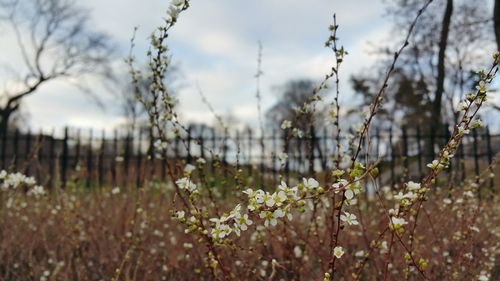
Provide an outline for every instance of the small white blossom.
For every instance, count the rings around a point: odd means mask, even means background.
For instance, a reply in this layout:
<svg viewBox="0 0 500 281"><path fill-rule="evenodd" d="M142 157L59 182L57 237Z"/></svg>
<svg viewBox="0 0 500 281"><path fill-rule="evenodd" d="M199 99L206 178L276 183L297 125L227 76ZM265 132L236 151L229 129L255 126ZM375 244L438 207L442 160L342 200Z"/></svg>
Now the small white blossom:
<svg viewBox="0 0 500 281"><path fill-rule="evenodd" d="M340 258L342 257L344 253L345 253L343 248L340 246L338 246L334 248L333 252L335 257L339 259Z"/></svg>
<svg viewBox="0 0 500 281"><path fill-rule="evenodd" d="M356 225L360 224L358 223L356 215L346 212L343 213L345 214L340 215L340 218L341 220L349 225Z"/></svg>

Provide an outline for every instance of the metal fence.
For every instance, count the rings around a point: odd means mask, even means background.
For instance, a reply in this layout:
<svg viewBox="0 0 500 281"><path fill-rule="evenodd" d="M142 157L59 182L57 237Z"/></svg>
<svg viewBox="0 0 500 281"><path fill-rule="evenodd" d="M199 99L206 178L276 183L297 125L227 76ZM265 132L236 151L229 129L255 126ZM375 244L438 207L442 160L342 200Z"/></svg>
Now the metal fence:
<svg viewBox="0 0 500 281"><path fill-rule="evenodd" d="M158 159L154 147L154 143L147 130L132 134L125 132L116 131L111 135L99 132L65 128L58 134L23 132L14 129L0 138L0 159L2 168L14 171L21 171L34 176L46 186L66 186L70 183L79 183L89 187L106 185L119 186L139 186L149 180L166 180L169 168L195 162L198 158L205 158L207 171L212 175L226 176L235 169L241 169L246 177L251 177L256 184L263 184L267 181L278 182L280 175L287 179L294 177L323 173L333 167L337 144L335 134L325 129L312 129L302 138L290 138L287 132L277 130L262 136L251 129L236 131L220 131L207 127L194 129L190 127L187 131L170 141L165 157ZM380 184L393 184L403 179L419 179L427 172L426 164L434 159L437 150L450 136L448 129L441 134L430 131L425 132L417 128L402 128L397 130L373 131L365 141L365 147L360 154L360 161L379 161L378 167L380 171L378 179ZM467 177L477 175L488 168L494 157L500 150L500 135L491 135L488 128L480 130L474 130L466 136L447 172L454 180L462 180ZM341 138L342 147L348 147L349 138ZM280 162L280 153L286 153L287 158ZM489 184L494 185L493 178Z"/></svg>

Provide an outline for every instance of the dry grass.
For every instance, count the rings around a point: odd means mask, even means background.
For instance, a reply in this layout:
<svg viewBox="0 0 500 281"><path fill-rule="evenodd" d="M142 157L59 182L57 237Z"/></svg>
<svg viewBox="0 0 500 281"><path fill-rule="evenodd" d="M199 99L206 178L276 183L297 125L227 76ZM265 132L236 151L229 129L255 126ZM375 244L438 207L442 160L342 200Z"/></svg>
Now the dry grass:
<svg viewBox="0 0 500 281"><path fill-rule="evenodd" d="M172 218L172 205L177 204L175 195L163 185L140 190L132 189L113 194L109 189L86 191L80 189L52 192L43 198L35 199L19 193L14 195L2 194L0 213L0 280L124 280L214 280L207 258L207 248L205 243L193 240L196 235L185 235L183 225ZM493 260L498 253L500 225L498 196L484 196L481 201L463 195L463 189L450 194L454 202L444 205L443 198L449 194L443 191L431 192L415 234L414 256L426 260L428 267L424 271L428 280L476 280L481 271L493 272L490 281L499 278L499 264ZM255 224L232 244L218 245L223 264L235 280L321 280L330 259L330 252L326 236L329 232L329 208L325 200L316 205L325 213L309 211L302 215L296 214L292 222L281 223L270 229L255 228ZM338 262L337 280L352 280L352 273L359 271L362 276L360 280L377 280L381 278L386 256L382 244L390 242L390 231L384 234L375 247L371 247L387 224L387 217L381 203L389 206L393 203L386 199L359 202L356 214L362 226L351 226L342 234L341 243L347 252ZM404 249L396 243L393 247L390 267L390 280L404 280ZM364 259L359 251L372 252L361 269L357 269ZM423 280L414 268L409 280ZM233 199L226 199L221 206L234 206ZM401 240L409 240L407 232ZM456 203L460 197L464 203Z"/></svg>

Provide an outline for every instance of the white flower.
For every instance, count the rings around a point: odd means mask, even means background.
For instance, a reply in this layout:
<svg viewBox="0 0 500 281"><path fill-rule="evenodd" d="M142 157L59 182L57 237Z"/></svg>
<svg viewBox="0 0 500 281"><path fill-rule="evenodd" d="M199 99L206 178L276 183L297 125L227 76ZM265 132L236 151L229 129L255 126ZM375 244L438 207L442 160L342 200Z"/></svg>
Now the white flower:
<svg viewBox="0 0 500 281"><path fill-rule="evenodd" d="M347 189L346 191L345 189L344 195L347 200L349 200L353 199L354 195L354 193L351 189Z"/></svg>
<svg viewBox="0 0 500 281"><path fill-rule="evenodd" d="M206 160L203 158L198 158L197 161L198 164L202 165L206 164Z"/></svg>
<svg viewBox="0 0 500 281"><path fill-rule="evenodd" d="M181 189L185 189L191 192L195 191L197 188L196 184L192 183L190 179L186 177L185 177L176 181L177 186Z"/></svg>
<svg viewBox="0 0 500 281"><path fill-rule="evenodd" d="M280 191L278 192L276 194L276 192L272 195L275 203L277 206L281 206L283 203L287 198L286 193L284 191Z"/></svg>
<svg viewBox="0 0 500 281"><path fill-rule="evenodd" d="M469 190L469 191L464 192L464 195L471 198L474 198L474 193L473 192Z"/></svg>
<svg viewBox="0 0 500 281"><path fill-rule="evenodd" d="M277 221L275 215L274 217L274 213L267 211L261 211L259 215L261 219L265 219L264 225L267 227L270 225L272 226L276 226L277 225Z"/></svg>
<svg viewBox="0 0 500 281"><path fill-rule="evenodd" d="M421 186L420 183L416 183L412 181L409 181L407 184L407 186L410 191L414 191L420 189Z"/></svg>
<svg viewBox="0 0 500 281"><path fill-rule="evenodd" d="M340 219L345 222L349 225L358 225L357 217L353 214L346 212L343 213L345 214L340 215Z"/></svg>
<svg viewBox="0 0 500 281"><path fill-rule="evenodd" d="M264 203L265 201L266 206L270 207L274 206L275 202L275 200L274 196L270 194L267 191L263 197Z"/></svg>
<svg viewBox="0 0 500 281"><path fill-rule="evenodd" d="M185 2L185 0L172 0L172 3L171 4L175 6L183 6Z"/></svg>
<svg viewBox="0 0 500 281"><path fill-rule="evenodd" d="M452 200L449 198L445 198L444 200L443 198L443 203L448 205L452 203Z"/></svg>
<svg viewBox="0 0 500 281"><path fill-rule="evenodd" d="M302 251L301 247L297 245L298 246L295 246L293 250L294 252L294 254L296 258L300 258L301 257L303 252Z"/></svg>
<svg viewBox="0 0 500 281"><path fill-rule="evenodd" d="M348 185L348 181L344 179L339 179L336 183L332 184L332 187L334 190L338 190L347 186Z"/></svg>
<svg viewBox="0 0 500 281"><path fill-rule="evenodd" d="M193 165L189 164L187 164L184 169L184 172L188 175L189 175L197 168Z"/></svg>
<svg viewBox="0 0 500 281"><path fill-rule="evenodd" d="M170 6L167 12L169 16L173 19L176 19L178 16L180 11L179 10L176 6Z"/></svg>
<svg viewBox="0 0 500 281"><path fill-rule="evenodd" d="M427 164L427 168L428 167L432 169L439 169L443 167L443 165L437 160L433 160L431 163Z"/></svg>
<svg viewBox="0 0 500 281"><path fill-rule="evenodd" d="M290 128L291 128L292 124L292 122L288 120L284 120L281 125L281 128L284 130Z"/></svg>
<svg viewBox="0 0 500 281"><path fill-rule="evenodd" d="M391 220L392 225L396 228L402 227L402 226L407 224L406 220L404 218L392 217Z"/></svg>
<svg viewBox="0 0 500 281"><path fill-rule="evenodd" d="M340 246L338 246L334 248L333 252L335 257L339 259L340 258L342 257L345 252L344 251L342 247Z"/></svg>
<svg viewBox="0 0 500 281"><path fill-rule="evenodd" d="M460 135L469 134L470 132L470 130L465 128L464 125L460 125L457 129L458 130L458 134Z"/></svg>
<svg viewBox="0 0 500 281"><path fill-rule="evenodd" d="M39 197L44 195L45 193L44 187L39 185L37 185L32 188L32 189L28 191L28 195L32 195L36 197Z"/></svg>
<svg viewBox="0 0 500 281"><path fill-rule="evenodd" d="M7 172L5 170L1 170L0 173L0 179L4 179L7 175Z"/></svg>
<svg viewBox="0 0 500 281"><path fill-rule="evenodd" d="M484 80L482 80L480 81L478 86L476 86L476 88L480 93L484 93L488 91L487 90L486 84Z"/></svg>
<svg viewBox="0 0 500 281"><path fill-rule="evenodd" d="M120 188L119 187L115 187L111 190L111 194L115 195L120 193Z"/></svg>
<svg viewBox="0 0 500 281"><path fill-rule="evenodd" d="M365 253L363 250L359 250L361 251L357 251L355 254L356 257L360 258L364 257Z"/></svg>
<svg viewBox="0 0 500 281"><path fill-rule="evenodd" d="M273 217L276 218L281 218L285 216L285 212L284 211L280 209L276 209L273 213Z"/></svg>
<svg viewBox="0 0 500 281"><path fill-rule="evenodd" d="M177 219L181 219L185 217L185 211L179 210L181 211L177 211L176 214Z"/></svg>
<svg viewBox="0 0 500 281"><path fill-rule="evenodd" d="M247 226L252 225L253 223L253 221L249 219L248 214L238 214L240 215L235 218L236 223L241 230L244 231L248 229Z"/></svg>
<svg viewBox="0 0 500 281"><path fill-rule="evenodd" d="M302 138L303 136L303 131L299 129L295 128L292 131L292 135L298 138Z"/></svg>
<svg viewBox="0 0 500 281"><path fill-rule="evenodd" d="M285 162L288 157L288 154L283 152L281 152L278 154L278 158L280 162Z"/></svg>
<svg viewBox="0 0 500 281"><path fill-rule="evenodd" d="M309 191L310 190L316 189L319 185L318 181L317 181L313 178L311 178L307 179L303 178L303 184L305 189Z"/></svg>
<svg viewBox="0 0 500 281"><path fill-rule="evenodd" d="M478 278L478 281L489 281L490 279L488 275L485 271L481 271L481 272Z"/></svg>

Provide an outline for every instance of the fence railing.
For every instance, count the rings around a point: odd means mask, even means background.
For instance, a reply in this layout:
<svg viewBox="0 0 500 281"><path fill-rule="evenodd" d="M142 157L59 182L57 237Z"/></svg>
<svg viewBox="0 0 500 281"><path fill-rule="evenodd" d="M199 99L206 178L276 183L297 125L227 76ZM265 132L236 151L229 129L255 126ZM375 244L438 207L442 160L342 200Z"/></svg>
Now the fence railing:
<svg viewBox="0 0 500 281"><path fill-rule="evenodd" d="M228 170L239 168L258 185L270 181L277 183L281 175L286 179L318 173L323 173L334 166L334 158L337 146L335 134L325 129L312 129L302 138L289 138L284 131L275 131L260 137L253 130L235 131L219 131L209 128L195 130L191 128L179 137L171 139L165 157L159 159L156 154L153 141L146 129L134 134L116 131L111 135L107 135L103 132L87 131L65 128L58 138L54 134L25 132L14 130L0 137L0 159L2 168L19 171L35 176L42 183L48 186L60 185L64 187L71 183L79 182L89 187L106 185L121 186L141 185L148 180L166 180L168 173L168 167L194 162L200 157L206 160L207 171L214 175L218 173L227 175ZM399 130L373 131L365 142L365 148L360 155L360 161L379 161L379 175L378 180L380 184L393 184L403 179L417 179L422 177L427 170L426 164L434 159L437 148L451 136L448 130L441 134L429 131L424 132L418 128L403 128ZM475 130L465 137L447 172L449 180L458 180L477 175L488 168L494 157L500 150L500 135L491 135L487 129ZM349 138L341 138L342 147L348 147ZM494 185L492 177L489 184Z"/></svg>

